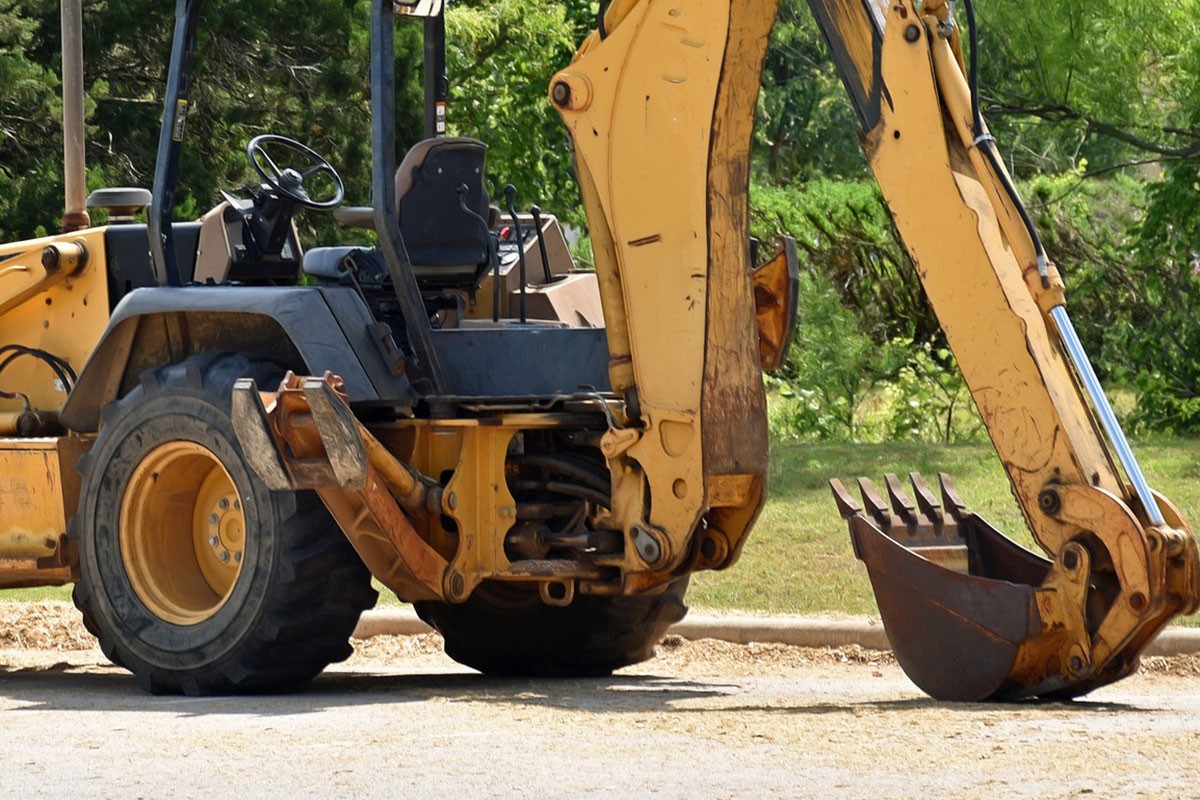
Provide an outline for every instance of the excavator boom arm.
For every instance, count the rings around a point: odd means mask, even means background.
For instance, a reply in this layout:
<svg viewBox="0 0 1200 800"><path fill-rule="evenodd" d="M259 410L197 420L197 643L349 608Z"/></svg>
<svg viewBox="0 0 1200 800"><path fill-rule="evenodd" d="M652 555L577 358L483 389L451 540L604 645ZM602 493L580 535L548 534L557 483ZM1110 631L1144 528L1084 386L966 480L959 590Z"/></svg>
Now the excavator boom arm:
<svg viewBox="0 0 1200 800"><path fill-rule="evenodd" d="M664 575L702 553L702 566L721 567L731 564L765 497L767 431L748 237L748 163L755 104L768 35L777 9L774 1L752 0L697 4L616 1L608 8L603 28L584 42L571 66L554 76L549 93L572 135L607 323L612 388L624 397L630 427L610 433L603 446L613 475L614 517L633 543L630 567L649 566Z"/></svg>

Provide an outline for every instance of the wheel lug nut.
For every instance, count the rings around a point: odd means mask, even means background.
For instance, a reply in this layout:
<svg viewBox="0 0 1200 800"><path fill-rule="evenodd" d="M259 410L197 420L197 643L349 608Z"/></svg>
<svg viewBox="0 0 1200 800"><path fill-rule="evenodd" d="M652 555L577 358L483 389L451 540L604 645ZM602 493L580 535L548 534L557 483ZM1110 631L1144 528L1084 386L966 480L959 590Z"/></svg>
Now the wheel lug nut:
<svg viewBox="0 0 1200 800"><path fill-rule="evenodd" d="M228 550L222 550L219 556L222 563L228 563L230 559L230 554Z"/></svg>
<svg viewBox="0 0 1200 800"><path fill-rule="evenodd" d="M229 501L225 498L221 498L218 504L219 509L223 511L229 507Z"/></svg>
<svg viewBox="0 0 1200 800"><path fill-rule="evenodd" d="M234 554L234 563L241 563L242 559L242 552L237 550Z"/></svg>
<svg viewBox="0 0 1200 800"><path fill-rule="evenodd" d="M208 541L210 545L215 548L219 545L219 536L215 534L209 536Z"/></svg>
<svg viewBox="0 0 1200 800"><path fill-rule="evenodd" d="M210 514L209 519L210 524L215 525L219 523L220 518L218 514L214 512L214 513Z"/></svg>

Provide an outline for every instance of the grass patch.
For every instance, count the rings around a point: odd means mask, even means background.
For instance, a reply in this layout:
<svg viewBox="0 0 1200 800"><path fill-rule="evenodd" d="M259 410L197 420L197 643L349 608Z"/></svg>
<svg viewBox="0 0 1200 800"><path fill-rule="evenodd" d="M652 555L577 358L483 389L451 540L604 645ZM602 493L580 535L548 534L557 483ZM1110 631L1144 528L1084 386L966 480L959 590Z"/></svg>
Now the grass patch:
<svg viewBox="0 0 1200 800"><path fill-rule="evenodd" d="M723 572L702 572L694 576L688 598L692 607L769 613L871 615L877 613L864 566L854 558L846 526L837 515L826 481L836 476L849 486L860 475L868 476L881 487L883 473L922 472L931 483L940 470L950 474L968 506L1011 537L1033 547L999 461L989 443L938 445L915 443L854 444L843 443L777 444L772 450L770 476L771 498L737 565ZM1193 524L1200 519L1200 440L1143 440L1135 449L1152 486L1174 501ZM0 599L7 601L70 600L70 587L0 591ZM396 597L377 583L381 605L396 605ZM1195 616L1184 623L1200 625Z"/></svg>
<svg viewBox="0 0 1200 800"><path fill-rule="evenodd" d="M0 602L14 602L71 601L72 585L52 587L40 587L4 590L0 591Z"/></svg>

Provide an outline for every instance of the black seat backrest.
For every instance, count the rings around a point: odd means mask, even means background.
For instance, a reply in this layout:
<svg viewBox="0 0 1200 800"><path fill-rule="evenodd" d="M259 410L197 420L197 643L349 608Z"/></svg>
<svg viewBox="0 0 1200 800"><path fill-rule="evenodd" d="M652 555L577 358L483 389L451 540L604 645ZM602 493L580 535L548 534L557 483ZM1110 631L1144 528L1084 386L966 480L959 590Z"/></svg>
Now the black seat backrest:
<svg viewBox="0 0 1200 800"><path fill-rule="evenodd" d="M397 171L395 179L399 224L407 252L422 286L472 288L477 285L492 262L495 252L494 238L487 224L490 203L485 184L486 145L476 139L448 137L423 140L410 149ZM458 188L464 185L467 211L463 209Z"/></svg>
<svg viewBox="0 0 1200 800"><path fill-rule="evenodd" d="M121 224L107 226L105 233L105 243L110 299L110 303L113 308L124 296L134 289L162 285L155 272L153 259L150 252L148 232L146 224ZM200 222L174 222L172 226L172 235L181 282L186 285L193 280L200 232Z"/></svg>

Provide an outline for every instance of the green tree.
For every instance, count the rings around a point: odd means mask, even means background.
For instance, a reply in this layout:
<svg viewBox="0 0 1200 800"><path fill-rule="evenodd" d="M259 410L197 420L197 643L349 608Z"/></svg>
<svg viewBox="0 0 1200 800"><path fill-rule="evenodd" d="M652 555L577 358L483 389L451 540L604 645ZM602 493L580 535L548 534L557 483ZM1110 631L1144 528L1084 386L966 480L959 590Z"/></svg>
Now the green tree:
<svg viewBox="0 0 1200 800"><path fill-rule="evenodd" d="M202 14L191 109L181 158L178 218L193 218L218 199L218 192L254 182L243 149L253 136L270 131L299 139L328 157L344 176L349 204L370 203L370 0L208 0ZM489 166L496 194L509 181L519 185L523 205L539 202L549 210L573 203L567 144L544 93L551 72L568 62L574 39L562 5L526 9L511 0L493 3L465 0L448 10L451 133L479 136L490 145ZM173 23L172 4L154 0L94 0L85 7L87 81L94 108L89 155L92 184L151 185ZM397 22L396 101L397 158L423 135L422 24L402 19ZM330 215L302 214L302 236L311 241L355 235L337 231ZM42 59L57 58L57 39L49 39Z"/></svg>
<svg viewBox="0 0 1200 800"><path fill-rule="evenodd" d="M903 362L903 353L896 347L880 347L862 332L858 320L841 302L836 292L824 276L807 271L801 274L798 298L803 314L785 364L778 374L781 395L787 402L774 421L777 433L796 438L858 438L860 433L859 409L870 393L885 379L893 377Z"/></svg>
<svg viewBox="0 0 1200 800"><path fill-rule="evenodd" d="M1200 128L1191 114L1200 98L1194 53L1200 34L1200 0L1187 0L1150 7L1128 0L1058 0L1034 4L979 1L981 93L987 117L993 122L1018 170L1063 171L1085 164L1105 171L1127 163L1200 157Z"/></svg>
<svg viewBox="0 0 1200 800"><path fill-rule="evenodd" d="M58 121L62 116L57 98L58 74L46 60L47 20L57 21L57 2L41 0L0 0L0 233L6 240L29 237L54 228L61 211L61 134ZM49 26L51 32L57 36L57 26Z"/></svg>
<svg viewBox="0 0 1200 800"><path fill-rule="evenodd" d="M804 0L782 0L766 57L756 123L755 146L756 174L765 182L777 185L819 177L861 179L868 175L866 162L854 132L858 122L844 95L841 83L826 52L825 45Z"/></svg>
<svg viewBox="0 0 1200 800"><path fill-rule="evenodd" d="M453 132L477 137L489 144L488 172L492 182L493 202L503 206L502 188L510 182L518 189L517 206L524 209L534 204L577 223L582 221L577 190L572 175L569 141L560 119L549 103L546 92L553 74L568 64L576 45L575 30L564 6L557 3L531 5L520 0L471 0L452 7L448 16L448 67L451 77L450 127Z"/></svg>

